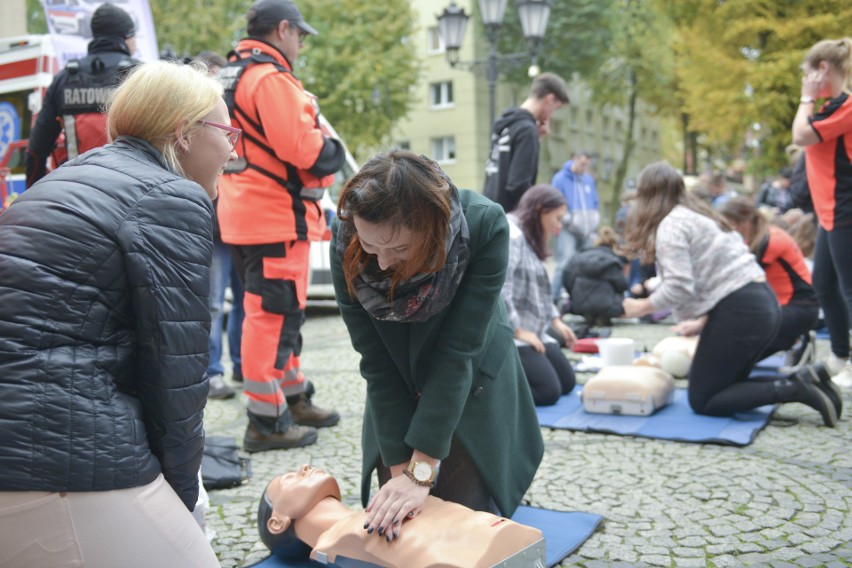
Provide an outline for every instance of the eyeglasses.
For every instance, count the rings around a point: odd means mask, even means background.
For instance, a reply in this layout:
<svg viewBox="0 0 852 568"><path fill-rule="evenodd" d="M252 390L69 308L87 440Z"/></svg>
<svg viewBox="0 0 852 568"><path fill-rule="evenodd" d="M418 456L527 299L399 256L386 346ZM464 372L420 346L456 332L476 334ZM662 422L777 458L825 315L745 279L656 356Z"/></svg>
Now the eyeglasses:
<svg viewBox="0 0 852 568"><path fill-rule="evenodd" d="M242 135L242 130L234 127L206 120L201 120L200 123L205 125L224 130L231 147L231 151L235 149Z"/></svg>

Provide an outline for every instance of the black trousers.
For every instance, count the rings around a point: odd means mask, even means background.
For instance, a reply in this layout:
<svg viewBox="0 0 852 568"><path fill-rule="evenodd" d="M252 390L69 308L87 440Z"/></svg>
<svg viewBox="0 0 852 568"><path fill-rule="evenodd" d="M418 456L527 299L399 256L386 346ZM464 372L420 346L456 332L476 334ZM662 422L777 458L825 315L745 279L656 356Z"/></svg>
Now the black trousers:
<svg viewBox="0 0 852 568"><path fill-rule="evenodd" d="M852 226L836 227L830 232L820 227L817 234L814 256L813 285L824 314L825 323L829 333L831 350L833 354L843 359L848 358L850 353L849 329L852 310Z"/></svg>
<svg viewBox="0 0 852 568"><path fill-rule="evenodd" d="M691 407L698 414L725 416L759 407L777 401L773 382L749 379L749 375L768 347L775 340L780 324L780 310L775 295L766 283L750 283L721 300L709 313L689 373L688 399Z"/></svg>
<svg viewBox="0 0 852 568"><path fill-rule="evenodd" d="M550 342L545 342L545 353L539 353L531 346L527 345L519 346L518 350L523 368L536 406L546 406L555 404L561 396L571 391L576 384L575 374L570 364L558 345Z"/></svg>
<svg viewBox="0 0 852 568"><path fill-rule="evenodd" d="M789 304L781 307L781 321L779 330L775 339L764 352L761 359L769 356L779 351L785 351L793 347L797 340L816 326L819 314L819 305Z"/></svg>

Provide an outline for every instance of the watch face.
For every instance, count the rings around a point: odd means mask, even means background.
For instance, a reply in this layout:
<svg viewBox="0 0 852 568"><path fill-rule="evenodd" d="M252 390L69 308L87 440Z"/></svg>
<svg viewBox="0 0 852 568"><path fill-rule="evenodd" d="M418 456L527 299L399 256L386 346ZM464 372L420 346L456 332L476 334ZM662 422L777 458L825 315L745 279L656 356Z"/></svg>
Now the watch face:
<svg viewBox="0 0 852 568"><path fill-rule="evenodd" d="M415 466L412 473L418 481L428 481L432 476L432 467L428 463L424 462L418 462Z"/></svg>

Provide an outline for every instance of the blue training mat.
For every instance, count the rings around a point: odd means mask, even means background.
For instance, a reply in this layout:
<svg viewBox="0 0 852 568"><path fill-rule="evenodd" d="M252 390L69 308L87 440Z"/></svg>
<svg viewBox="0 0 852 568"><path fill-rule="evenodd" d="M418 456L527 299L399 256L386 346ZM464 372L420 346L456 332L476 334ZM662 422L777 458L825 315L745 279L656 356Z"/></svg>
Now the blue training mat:
<svg viewBox="0 0 852 568"><path fill-rule="evenodd" d="M770 405L729 417L716 417L697 415L688 405L686 389L675 389L673 403L648 416L631 416L589 413L584 410L580 396L581 388L575 388L572 392L561 397L556 405L536 408L540 425L549 428L603 433L697 443L712 443L741 446L749 445L769 421L775 407Z"/></svg>
<svg viewBox="0 0 852 568"><path fill-rule="evenodd" d="M596 514L580 512L570 512L556 511L524 506L520 506L512 518L516 522L537 528L542 531L546 545L546 559L548 568L552 567L574 551L593 534L604 518ZM335 568L336 564L325 565L315 561L290 561L271 556L251 566L256 568Z"/></svg>

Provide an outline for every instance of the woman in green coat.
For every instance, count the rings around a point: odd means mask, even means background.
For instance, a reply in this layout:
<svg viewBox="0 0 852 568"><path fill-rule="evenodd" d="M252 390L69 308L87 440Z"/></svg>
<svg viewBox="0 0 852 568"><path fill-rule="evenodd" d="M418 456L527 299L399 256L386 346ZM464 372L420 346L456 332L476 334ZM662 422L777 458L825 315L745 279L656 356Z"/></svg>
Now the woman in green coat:
<svg viewBox="0 0 852 568"><path fill-rule="evenodd" d="M332 244L332 271L337 300L355 348L361 355L360 370L368 385L364 420L362 496L368 513L365 529L391 541L398 535L403 519L416 514L429 493L480 510L512 515L531 483L543 453L541 433L500 293L507 269L509 229L501 207L473 191L458 191L439 167L428 158L399 150L376 156L351 178L341 194ZM367 506L372 470L378 469L380 489Z"/></svg>

